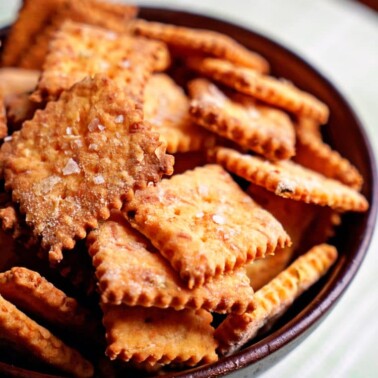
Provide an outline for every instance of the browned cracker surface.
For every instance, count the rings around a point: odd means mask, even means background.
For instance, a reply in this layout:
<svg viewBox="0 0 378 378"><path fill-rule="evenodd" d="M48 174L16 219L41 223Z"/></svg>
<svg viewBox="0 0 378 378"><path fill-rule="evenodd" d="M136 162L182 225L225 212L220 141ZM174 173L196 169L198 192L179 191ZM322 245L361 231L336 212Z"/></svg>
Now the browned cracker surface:
<svg viewBox="0 0 378 378"><path fill-rule="evenodd" d="M132 225L148 237L154 245L170 262L188 284L189 289L201 285L212 277L220 275L256 258L271 254L277 246L283 247L289 244L289 238L278 221L254 202L233 180L230 175L217 165L206 165L162 181L158 185L136 193L135 198L126 206L125 213Z"/></svg>
<svg viewBox="0 0 378 378"><path fill-rule="evenodd" d="M113 214L111 218L103 223L97 230L92 231L88 238L89 244L89 251L93 258L93 264L95 265L102 301L106 303L117 304L138 305L146 307L171 307L177 310L188 308L196 309L201 308L214 312L234 312L241 313L252 307L253 291L250 286L245 271L241 270L224 275L198 288L189 290L180 279L178 274L151 244L145 237L131 227L121 214Z"/></svg>
<svg viewBox="0 0 378 378"><path fill-rule="evenodd" d="M192 99L190 110L191 115L194 121L200 125L222 136L235 142L243 147L250 149L271 159L285 159L294 155L295 151L295 135L294 126L287 114L277 109L259 104L252 98L238 94L232 93L227 94L221 90L216 85L205 79L196 79L189 83L189 89Z"/></svg>
<svg viewBox="0 0 378 378"><path fill-rule="evenodd" d="M213 362L218 359L215 349L217 345L213 336L214 330L210 324L212 320L211 314L204 310L181 310L135 307L103 305L105 327L108 346L105 353L112 359L117 358L126 361L130 361L138 363L144 362L151 365L173 363L184 363L189 366Z"/></svg>
<svg viewBox="0 0 378 378"><path fill-rule="evenodd" d="M344 211L366 211L368 207L368 203L364 196L358 192L332 179L328 179L318 173L305 168L289 160L283 161L278 161L273 163L255 156L240 153L232 149L221 147L217 147L209 153L210 159L220 164L230 171L257 185L262 186L280 196L306 202L325 206L329 206L337 210Z"/></svg>
<svg viewBox="0 0 378 378"><path fill-rule="evenodd" d="M283 313L300 294L307 289L317 281L325 274L335 261L337 257L337 251L335 247L326 244L322 244L313 248L293 262L290 266L262 288L255 293L256 307L252 312L247 312L241 315L229 315L217 329L215 335L219 343L218 352L223 355L228 355L233 353L254 337L261 328L270 321Z"/></svg>
<svg viewBox="0 0 378 378"><path fill-rule="evenodd" d="M165 154L165 146L158 141L158 134L152 133L147 125L142 122L142 114L137 99L132 96L122 84L102 76L97 76L92 79L85 79L60 96L59 101L49 103L44 111L37 111L32 120L25 122L20 132L14 133L11 141L3 144L2 153L5 163L5 179L7 189L12 190L13 200L20 204L20 210L25 213L27 222L33 227L35 234L41 236L43 247L50 251L50 260L59 261L62 257L61 248L73 249L75 238L85 238L87 229L97 226L97 220L109 217L111 208L120 208L123 202L129 200L134 190L159 181L163 174L172 172L172 158Z"/></svg>

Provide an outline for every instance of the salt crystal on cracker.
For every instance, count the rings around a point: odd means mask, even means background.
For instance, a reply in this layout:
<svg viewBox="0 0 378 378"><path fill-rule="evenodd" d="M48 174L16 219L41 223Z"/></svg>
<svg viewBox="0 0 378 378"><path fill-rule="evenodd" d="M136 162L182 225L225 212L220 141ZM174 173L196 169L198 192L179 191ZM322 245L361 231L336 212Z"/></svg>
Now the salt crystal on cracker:
<svg viewBox="0 0 378 378"><path fill-rule="evenodd" d="M263 57L255 52L249 50L240 44L235 40L224 34L208 30L199 29L195 29L162 23L154 22L150 22L140 19L130 21L130 30L137 35L141 35L153 39L160 40L166 42L169 46L207 55L223 58L240 65L250 67L260 72L265 72L269 71L269 64Z"/></svg>
<svg viewBox="0 0 378 378"><path fill-rule="evenodd" d="M158 185L136 193L135 198L125 208L125 213L131 224L148 237L152 243L170 262L173 267L188 284L189 289L201 285L212 277L220 275L256 258L271 254L277 247L283 247L289 244L289 238L278 221L254 202L219 165L206 165L162 181ZM204 215L198 217L199 212Z"/></svg>
<svg viewBox="0 0 378 378"><path fill-rule="evenodd" d="M133 306L156 307L164 308L169 307L179 310L186 308L198 309L203 308L209 311L221 313L230 312L242 313L253 306L252 299L253 293L244 270L240 269L215 279L201 287L189 290L180 279L178 274L142 234L132 228L120 214L113 214L111 218L102 224L88 236L89 252L93 258L93 263L96 268L96 274L98 279L102 302L118 305L122 303Z"/></svg>
<svg viewBox="0 0 378 378"><path fill-rule="evenodd" d="M194 311L189 309L178 311L171 309L152 308L103 305L104 316L103 321L105 327L108 346L106 352L110 359L117 359L139 363L145 362L150 365L174 363L178 363L190 366L214 362L218 359L215 350L217 346L213 336L214 330L211 325L212 317L210 313L202 309Z"/></svg>
<svg viewBox="0 0 378 378"><path fill-rule="evenodd" d="M108 38L109 30L94 26L66 21L54 36L51 42L49 52L45 60L43 71L37 89L31 97L35 101L56 99L63 90L68 89L75 83L80 81L87 76L93 76L97 74L103 74L123 81L132 88L137 83L136 90L140 89L140 82L144 83L154 70L165 69L169 63L169 53L165 46L161 43L127 35L113 33L115 38ZM127 68L122 65L126 58L130 64Z"/></svg>
<svg viewBox="0 0 378 378"><path fill-rule="evenodd" d="M1 153L5 171L5 183L8 190L12 190L13 200L20 204L20 210L25 213L27 222L42 239L42 246L50 251L50 259L55 262L62 259L62 248L72 249L76 238L85 238L87 228L97 227L97 219L106 219L110 214L110 208L120 208L123 202L129 200L135 189L144 187L149 183L156 183L164 173L172 173L172 158L165 154L165 146L158 140L159 135L151 132L149 126L142 122L142 113L139 107L139 98L135 98L123 84L101 76L96 76L92 79L87 78L62 94L57 102L50 102L43 111L37 111L33 119L24 123L20 132L14 133L12 141L3 144ZM92 131L88 130L88 125L96 118L105 129ZM121 114L125 117L122 125L114 122L115 117ZM99 146L95 152L88 147L95 142ZM100 174L104 179L103 184L94 182ZM67 126L72 128L71 134L66 133ZM73 142L81 140L81 146ZM55 184L50 186L52 176Z"/></svg>
<svg viewBox="0 0 378 378"><path fill-rule="evenodd" d="M279 80L272 76L262 75L255 70L244 67L240 67L225 60L209 58L195 58L188 60L189 66L193 69L240 92L258 99L271 105L276 106L293 113L315 119L321 123L325 123L328 120L329 112L328 106L314 96L306 92L299 89L292 84L285 81Z"/></svg>
<svg viewBox="0 0 378 378"><path fill-rule="evenodd" d="M337 251L335 247L325 244L321 244L313 248L293 262L290 266L262 288L256 292L254 298L256 302L256 306L254 310L241 315L229 315L220 325L216 330L215 335L219 343L218 352L222 355L230 355L239 349L247 342L255 337L257 333L265 324L281 315L302 292L306 290L323 276L329 269L335 261L337 257Z"/></svg>
<svg viewBox="0 0 378 378"><path fill-rule="evenodd" d="M334 180L326 178L318 173L305 168L289 160L272 162L247 154L242 154L235 150L222 147L217 147L208 153L210 160L219 163L229 171L257 185L262 186L280 196L306 202L325 206L329 206L340 211L357 211L362 212L368 210L368 203L365 197L358 192Z"/></svg>
<svg viewBox="0 0 378 378"><path fill-rule="evenodd" d="M42 361L58 368L75 377L89 377L93 376L94 370L92 364L85 359L75 350L65 344L59 339L50 333L50 331L41 326L31 319L0 295L0 339L4 340L12 345L15 345L22 350L32 355Z"/></svg>
<svg viewBox="0 0 378 378"><path fill-rule="evenodd" d="M224 137L233 141L243 147L254 151L271 159L285 159L294 155L295 151L295 135L294 126L287 114L279 110L261 104L257 104L252 98L238 94L226 93L210 82L205 79L196 79L189 83L189 91L192 99L190 107L190 113L194 121L200 125Z"/></svg>
<svg viewBox="0 0 378 378"><path fill-rule="evenodd" d="M191 119L189 115L189 101L182 88L177 85L168 75L162 74L155 74L148 80L145 90L145 97L144 108L145 118L156 132L160 133L161 137L167 144L167 152L171 153L197 151L214 145L216 137L211 133L196 125Z"/></svg>

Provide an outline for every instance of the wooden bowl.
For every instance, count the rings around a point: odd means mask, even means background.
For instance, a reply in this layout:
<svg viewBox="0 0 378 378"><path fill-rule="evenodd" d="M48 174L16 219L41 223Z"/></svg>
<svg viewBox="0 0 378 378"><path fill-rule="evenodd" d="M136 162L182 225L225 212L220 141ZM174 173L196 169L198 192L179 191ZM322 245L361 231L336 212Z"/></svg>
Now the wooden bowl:
<svg viewBox="0 0 378 378"><path fill-rule="evenodd" d="M291 308L269 333L230 357L221 358L218 362L178 373L169 373L164 377L202 378L226 376L231 377L249 377L269 368L301 343L319 324L335 305L354 277L360 266L367 251L375 225L378 203L377 169L372 150L361 123L348 103L334 86L308 63L281 45L257 33L227 22L191 13L167 9L141 8L140 17L152 20L197 28L207 28L227 34L247 47L260 53L270 61L273 74L279 77L284 77L292 81L299 87L312 93L329 105L331 112L329 123L324 127L326 140L358 168L364 178L363 193L371 204L367 213L348 213L343 218L342 226L337 230L336 236L332 241L338 248L340 255L336 263L326 276L294 303ZM59 376L27 370L17 367L17 361L0 362L0 374L16 377L41 378ZM3 29L2 36L6 35L8 29Z"/></svg>

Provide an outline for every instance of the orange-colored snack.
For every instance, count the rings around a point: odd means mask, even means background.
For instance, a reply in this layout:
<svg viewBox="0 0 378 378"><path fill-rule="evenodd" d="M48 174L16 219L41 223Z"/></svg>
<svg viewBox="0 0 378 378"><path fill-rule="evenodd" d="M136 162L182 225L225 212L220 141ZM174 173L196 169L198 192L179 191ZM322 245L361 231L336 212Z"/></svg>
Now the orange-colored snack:
<svg viewBox="0 0 378 378"><path fill-rule="evenodd" d="M189 100L182 89L166 74L154 74L146 84L144 99L145 97L144 108L145 120L150 123L154 131L160 133L161 139L167 143L167 152L172 153L194 151L198 151L215 145L216 136L193 123L189 115Z"/></svg>
<svg viewBox="0 0 378 378"><path fill-rule="evenodd" d="M7 68L0 68L0 91L2 91L5 98L8 99L8 96L13 95L23 94L34 90L38 82L38 79L40 75L40 72L35 70L30 70L15 68L5 67Z"/></svg>
<svg viewBox="0 0 378 378"><path fill-rule="evenodd" d="M136 192L134 199L125 206L125 214L132 225L149 238L154 246L169 260L174 269L180 273L180 277L186 282L189 288L200 286L210 279L255 259L273 253L276 247L284 247L291 241L279 222L267 212L258 206L233 180L230 175L217 165L206 165L162 181L155 187L150 187L145 190Z"/></svg>
<svg viewBox="0 0 378 378"><path fill-rule="evenodd" d="M262 186L278 195L283 197L324 206L329 206L339 211L357 211L362 212L367 210L369 205L365 197L358 192L332 179L328 179L318 173L305 168L291 161L278 161L273 163L255 156L240 153L232 149L222 147L218 147L209 152L209 159L220 164L230 171L257 185Z"/></svg>
<svg viewBox="0 0 378 378"><path fill-rule="evenodd" d="M27 313L36 315L41 319L47 320L50 324L73 328L78 331L89 326L90 320L89 312L85 309L73 298L69 297L62 291L49 282L37 272L21 267L13 267L8 271L0 273L0 295Z"/></svg>
<svg viewBox="0 0 378 378"><path fill-rule="evenodd" d="M292 84L286 81L280 80L271 76L262 75L255 70L244 67L240 67L225 60L210 58L194 58L187 61L189 66L193 69L240 92L298 115L305 116L316 120L321 123L326 123L329 115L329 110L326 104L325 104L312 95L299 89Z"/></svg>
<svg viewBox="0 0 378 378"><path fill-rule="evenodd" d="M157 183L162 175L172 173L172 157L165 154L165 147L158 139L158 134L152 133L149 126L143 123L139 100L132 95L123 84L101 76L96 76L92 79L87 78L62 94L57 102L49 102L45 110L36 112L33 120L25 122L20 132L15 132L11 141L4 143L1 149L1 157L4 162L5 182L6 188L12 191L13 200L19 203L21 212L25 213L27 223L32 226L35 234L41 236L42 247L48 249L51 261L60 261L62 257L62 248L72 249L76 238L85 238L87 229L97 227L97 220L109 218L111 208L120 208L124 202L130 200L135 189L146 187L148 183Z"/></svg>
<svg viewBox="0 0 378 378"><path fill-rule="evenodd" d="M121 214L113 214L111 218L102 224L88 236L89 252L93 258L93 263L96 268L96 275L98 279L102 302L118 305L122 303L131 306L157 307L164 308L170 307L179 310L186 308L198 309L203 308L209 311L222 313L231 312L242 313L253 307L252 299L253 291L244 270L239 270L215 279L201 287L189 290L169 264L151 244L145 237L131 227Z"/></svg>
<svg viewBox="0 0 378 378"><path fill-rule="evenodd" d="M320 173L327 177L337 180L359 191L363 183L363 178L356 168L345 158L340 155L340 153L333 149L327 144L323 142L321 135L317 130L317 126L316 122L310 119L300 118L296 125L297 143L297 149L295 161L304 166L312 170Z"/></svg>
<svg viewBox="0 0 378 378"><path fill-rule="evenodd" d="M12 27L4 49L3 60L3 66L15 66L30 69L41 69L48 49L49 41L65 20L70 20L95 25L119 32L125 32L127 22L137 14L138 8L132 5L116 4L105 1L95 0L25 0L21 9L18 18Z"/></svg>
<svg viewBox="0 0 378 378"><path fill-rule="evenodd" d="M2 92L0 88L0 139L2 139L7 136L8 133L7 120L6 114L4 101L4 97Z"/></svg>
<svg viewBox="0 0 378 378"><path fill-rule="evenodd" d="M75 377L91 377L94 372L92 364L85 359L75 350L66 345L59 339L50 333L50 331L38 324L16 308L15 306L6 300L0 294L0 340L4 340L10 344L32 355L36 358L42 361L58 368Z"/></svg>
<svg viewBox="0 0 378 378"><path fill-rule="evenodd" d="M239 349L247 342L253 338L262 327L272 320L283 314L296 298L322 277L329 269L335 261L337 257L337 251L335 247L326 244L322 244L313 248L293 262L290 266L262 288L256 292L254 297L256 308L251 312L247 312L241 315L229 315L220 325L216 330L215 335L219 343L218 352L222 355L228 355L233 353Z"/></svg>
<svg viewBox="0 0 378 378"><path fill-rule="evenodd" d="M225 59L236 64L252 68L257 71L265 73L269 71L269 64L263 57L255 52L249 50L230 37L220 33L208 30L198 29L194 29L155 22L149 22L141 19L137 19L130 22L130 29L135 34L163 41L173 48L183 49L187 51L189 55L195 53L208 55Z"/></svg>
<svg viewBox="0 0 378 378"><path fill-rule="evenodd" d="M34 101L53 100L57 98L63 90L68 89L74 84L89 76L97 74L102 74L121 80L132 89L135 85L137 89L144 88L145 83L152 72L156 70L165 69L169 64L169 53L166 47L160 42L129 36L98 27L66 21L56 33L50 44L50 48L43 67L43 71L37 89L31 97Z"/></svg>
<svg viewBox="0 0 378 378"><path fill-rule="evenodd" d="M256 101L250 97L231 93L227 94L221 90L211 82L205 79L196 79L189 83L189 89L192 99L190 107L190 113L194 121L200 125L224 137L233 141L243 147L254 151L271 159L284 159L289 158L295 154L295 135L294 126L286 113L276 109L256 103Z"/></svg>
<svg viewBox="0 0 378 378"><path fill-rule="evenodd" d="M190 366L214 362L218 359L215 350L217 346L213 336L214 330L211 325L212 317L210 313L202 309L196 311L187 309L179 311L171 309L164 309L152 308L103 305L104 316L103 321L105 327L108 346L106 352L110 359L119 359L139 363L143 362L148 365L178 363Z"/></svg>

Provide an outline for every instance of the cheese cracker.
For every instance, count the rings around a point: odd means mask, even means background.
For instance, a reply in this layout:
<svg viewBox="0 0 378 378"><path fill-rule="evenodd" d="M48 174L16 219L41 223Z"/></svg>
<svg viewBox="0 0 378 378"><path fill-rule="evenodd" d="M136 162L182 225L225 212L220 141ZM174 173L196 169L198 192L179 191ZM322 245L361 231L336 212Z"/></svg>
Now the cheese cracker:
<svg viewBox="0 0 378 378"><path fill-rule="evenodd" d="M159 364L178 363L190 366L214 362L218 359L215 349L217 345L213 336L214 330L210 324L212 320L211 314L204 310L181 310L135 307L103 305L104 316L103 321L106 330L107 346L106 353L111 360L117 358L121 360L152 365Z"/></svg>
<svg viewBox="0 0 378 378"><path fill-rule="evenodd" d="M75 350L66 345L59 339L50 333L50 331L35 322L19 310L11 303L6 300L0 295L0 339L4 340L12 345L16 345L20 349L29 353L40 360L64 371L69 374L76 377L91 377L94 371L91 363L86 360Z"/></svg>
<svg viewBox="0 0 378 378"><path fill-rule="evenodd" d="M171 47L188 50L193 52L222 58L243 66L250 67L260 72L267 72L269 69L269 64L261 55L249 50L230 37L220 33L208 30L198 29L193 29L185 27L154 22L149 22L141 19L137 19L130 22L130 29L134 34L144 36L153 39L164 41Z"/></svg>
<svg viewBox="0 0 378 378"><path fill-rule="evenodd" d="M148 80L145 90L144 99L145 97L144 108L145 118L151 125L153 129L160 134L162 140L166 141L167 147L167 152L171 153L195 151L214 146L216 138L214 134L210 133L197 125L191 120L189 113L189 100L182 89L166 74L155 74Z"/></svg>
<svg viewBox="0 0 378 378"><path fill-rule="evenodd" d="M197 289L189 290L180 279L177 273L144 236L132 228L120 214L113 214L111 218L105 222L96 230L92 231L88 238L89 246L89 252L92 256L98 279L102 302L118 305L122 303L133 306L137 305L147 307L151 306L164 308L169 307L179 310L186 308L203 308L209 311L222 313L229 312L241 313L252 307L253 291L250 286L248 278L242 269L222 276Z"/></svg>
<svg viewBox="0 0 378 378"><path fill-rule="evenodd" d="M295 135L294 126L287 114L277 109L258 104L251 97L231 93L227 94L210 82L204 79L197 79L189 83L189 89L192 99L190 109L190 113L194 121L200 125L224 137L233 141L243 147L254 151L271 159L284 159L289 158L295 154Z"/></svg>
<svg viewBox="0 0 378 378"><path fill-rule="evenodd" d="M305 168L291 161L277 161L273 163L255 156L240 153L232 149L222 147L218 147L209 152L210 160L220 164L230 171L257 185L262 186L280 196L306 202L325 206L329 206L340 211L355 211L362 212L368 210L368 203L364 196L358 192L332 179L329 179L315 172Z"/></svg>
<svg viewBox="0 0 378 378"><path fill-rule="evenodd" d="M211 278L233 269L247 262L272 253L277 247L283 247L289 244L289 238L278 221L254 202L219 165L206 165L162 181L155 187L150 187L143 191L136 192L135 197L125 208L125 214L132 225L148 237L152 243L170 262L190 288L202 285Z"/></svg>
<svg viewBox="0 0 378 378"><path fill-rule="evenodd" d="M152 133L149 126L142 122L139 99L132 96L123 84L101 76L96 76L92 79L88 78L77 84L70 90L62 94L57 102L50 102L43 111L37 111L33 119L24 123L22 130L13 134L12 140L2 145L6 188L12 191L13 200L20 204L20 210L26 214L26 221L41 238L42 246L49 251L51 261L60 261L62 257L62 248L72 249L76 238L80 239L86 237L86 230L97 226L97 220L109 218L111 208L120 208L123 202L130 200L135 189L144 187L149 183L156 183L164 173L172 173L172 158L165 154L165 146L158 141L158 134Z"/></svg>
<svg viewBox="0 0 378 378"><path fill-rule="evenodd" d="M254 70L244 67L240 67L225 60L210 58L199 59L194 57L188 61L189 66L193 69L240 92L298 115L305 116L312 118L322 123L326 123L328 119L329 113L328 107L314 96L306 92L299 89L289 82L277 79L271 76L262 75Z"/></svg>
<svg viewBox="0 0 378 378"><path fill-rule="evenodd" d="M222 355L230 355L239 349L250 340L254 338L259 330L271 320L276 318L286 311L295 299L323 276L329 269L335 261L337 257L337 251L335 247L326 244L322 244L313 248L293 262L289 267L255 293L256 308L251 312L247 312L241 315L229 315L220 325L216 330L215 335L219 343L218 352Z"/></svg>

